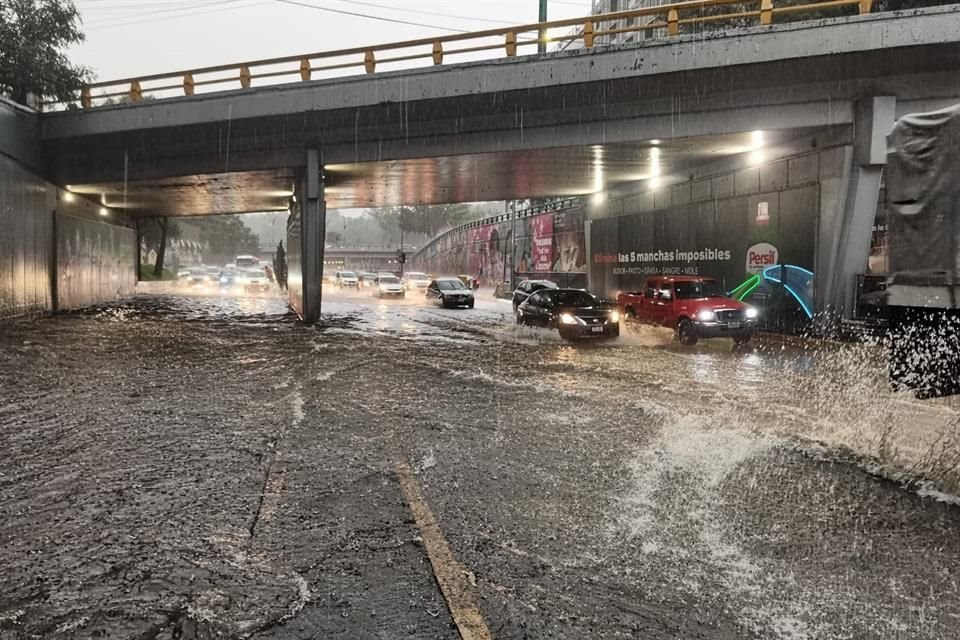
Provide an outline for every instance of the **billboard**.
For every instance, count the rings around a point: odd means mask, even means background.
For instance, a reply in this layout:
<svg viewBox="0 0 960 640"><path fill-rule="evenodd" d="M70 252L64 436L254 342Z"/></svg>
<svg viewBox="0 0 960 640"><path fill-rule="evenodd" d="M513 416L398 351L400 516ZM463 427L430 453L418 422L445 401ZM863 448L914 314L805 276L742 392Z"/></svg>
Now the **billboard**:
<svg viewBox="0 0 960 640"><path fill-rule="evenodd" d="M776 264L794 265L812 271L814 267L816 224L819 213L819 186L813 185L775 192L710 200L667 209L595 220L590 226L590 258L591 280L598 293L614 296L617 292L639 290L646 277L653 275L705 275L719 280L727 291L731 291L749 278ZM762 297L780 295L773 287L758 287L751 294L762 304L767 304Z"/></svg>
<svg viewBox="0 0 960 640"><path fill-rule="evenodd" d="M419 252L412 260L412 268L435 275L451 275L464 274L477 277L484 286L493 286L499 282L529 278L552 279L566 286L586 286L587 261L584 231L584 209L579 205L571 208L534 215L519 214L516 220L510 219L452 231L439 238Z"/></svg>

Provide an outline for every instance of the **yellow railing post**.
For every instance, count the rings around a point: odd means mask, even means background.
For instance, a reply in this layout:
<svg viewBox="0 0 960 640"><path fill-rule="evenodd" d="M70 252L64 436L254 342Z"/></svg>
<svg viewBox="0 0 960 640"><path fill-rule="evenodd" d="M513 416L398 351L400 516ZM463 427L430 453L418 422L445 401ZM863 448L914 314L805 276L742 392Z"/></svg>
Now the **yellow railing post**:
<svg viewBox="0 0 960 640"><path fill-rule="evenodd" d="M195 83L192 74L186 73L183 77L183 86L184 94L190 96L194 95L195 91Z"/></svg>
<svg viewBox="0 0 960 640"><path fill-rule="evenodd" d="M667 22L668 24L668 35L673 36L678 35L679 31L679 20L678 13L676 9L670 9L668 12Z"/></svg>
<svg viewBox="0 0 960 640"><path fill-rule="evenodd" d="M433 61L435 65L440 65L443 63L443 59L444 55L442 43L438 40L433 43L432 55Z"/></svg>
<svg viewBox="0 0 960 640"><path fill-rule="evenodd" d="M366 73L371 74L375 72L376 66L376 61L375 56L373 50L366 50L364 58L364 66Z"/></svg>
<svg viewBox="0 0 960 640"><path fill-rule="evenodd" d="M505 47L507 57L512 57L516 56L517 51L516 36L515 32L506 32L505 41Z"/></svg>
<svg viewBox="0 0 960 640"><path fill-rule="evenodd" d="M92 105L91 91L88 86L84 86L81 91L81 106L85 109L89 109Z"/></svg>
<svg viewBox="0 0 960 640"><path fill-rule="evenodd" d="M310 81L312 73L311 68L311 61L307 58L303 58L300 62L300 74L302 81Z"/></svg>
<svg viewBox="0 0 960 640"><path fill-rule="evenodd" d="M594 25L592 19L585 22L583 29L584 48L592 48L594 45Z"/></svg>
<svg viewBox="0 0 960 640"><path fill-rule="evenodd" d="M873 0L860 0L859 5L859 12L861 15L871 13Z"/></svg>
<svg viewBox="0 0 960 640"><path fill-rule="evenodd" d="M240 73L239 77L242 88L246 89L250 88L251 84L251 73L248 66L242 65L240 68Z"/></svg>
<svg viewBox="0 0 960 640"><path fill-rule="evenodd" d="M143 96L141 86L139 81L135 80L131 83L129 93L129 97L132 102L138 102L142 100Z"/></svg>
<svg viewBox="0 0 960 640"><path fill-rule="evenodd" d="M761 0L761 4L760 19L761 25L770 25L772 22L772 18L773 0Z"/></svg>

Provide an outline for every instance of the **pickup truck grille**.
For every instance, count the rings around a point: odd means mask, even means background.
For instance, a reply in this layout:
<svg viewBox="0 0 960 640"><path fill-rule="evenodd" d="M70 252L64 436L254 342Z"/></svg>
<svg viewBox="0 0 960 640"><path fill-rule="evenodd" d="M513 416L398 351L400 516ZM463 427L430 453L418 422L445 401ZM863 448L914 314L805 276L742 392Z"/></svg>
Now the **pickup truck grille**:
<svg viewBox="0 0 960 640"><path fill-rule="evenodd" d="M744 315L742 310L721 310L716 312L717 317L720 322L740 321L744 319Z"/></svg>

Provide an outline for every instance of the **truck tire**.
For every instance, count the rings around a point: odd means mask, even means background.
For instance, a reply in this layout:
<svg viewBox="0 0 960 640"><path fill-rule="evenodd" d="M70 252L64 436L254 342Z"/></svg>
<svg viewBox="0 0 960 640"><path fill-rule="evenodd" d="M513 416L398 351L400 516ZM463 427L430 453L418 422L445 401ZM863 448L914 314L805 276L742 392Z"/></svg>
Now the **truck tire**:
<svg viewBox="0 0 960 640"><path fill-rule="evenodd" d="M628 306L625 310L625 315L626 319L631 320L635 320L636 316L635 312L632 306Z"/></svg>
<svg viewBox="0 0 960 640"><path fill-rule="evenodd" d="M681 344L688 346L696 345L699 339L696 328L690 320L686 318L680 320L677 329L677 336Z"/></svg>

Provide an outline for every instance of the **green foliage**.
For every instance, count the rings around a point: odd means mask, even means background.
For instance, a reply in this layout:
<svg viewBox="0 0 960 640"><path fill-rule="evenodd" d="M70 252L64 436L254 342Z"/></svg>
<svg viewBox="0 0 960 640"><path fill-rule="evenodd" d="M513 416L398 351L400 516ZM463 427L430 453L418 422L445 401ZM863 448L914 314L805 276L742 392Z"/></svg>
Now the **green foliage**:
<svg viewBox="0 0 960 640"><path fill-rule="evenodd" d="M167 243L180 237L180 229L175 218L144 218L140 224L140 236L147 250L147 251L154 250L159 252L160 247L163 237L163 225L166 224L166 237Z"/></svg>
<svg viewBox="0 0 960 640"><path fill-rule="evenodd" d="M90 78L91 72L84 67L71 64L64 53L66 47L84 41L84 36L80 29L80 15L71 0L0 0L0 92L19 103L26 103L28 94L63 101L75 100L81 87Z"/></svg>
<svg viewBox="0 0 960 640"><path fill-rule="evenodd" d="M209 246L209 250L204 252L205 261L223 263L233 260L237 255L248 254L257 255L259 251L259 237L247 226L243 222L240 217L232 215L193 217L190 222L201 230L201 241Z"/></svg>
<svg viewBox="0 0 960 640"><path fill-rule="evenodd" d="M369 213L385 231L399 231L402 222L402 228L405 233L419 233L432 237L445 228L454 227L474 219L476 215L470 205L460 204L445 205L393 207L369 210Z"/></svg>

